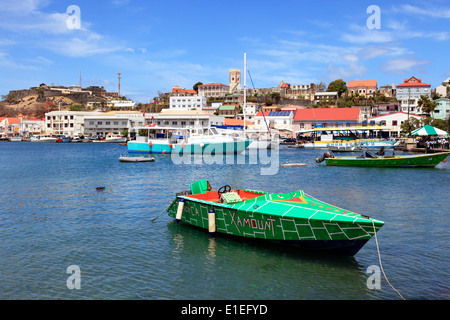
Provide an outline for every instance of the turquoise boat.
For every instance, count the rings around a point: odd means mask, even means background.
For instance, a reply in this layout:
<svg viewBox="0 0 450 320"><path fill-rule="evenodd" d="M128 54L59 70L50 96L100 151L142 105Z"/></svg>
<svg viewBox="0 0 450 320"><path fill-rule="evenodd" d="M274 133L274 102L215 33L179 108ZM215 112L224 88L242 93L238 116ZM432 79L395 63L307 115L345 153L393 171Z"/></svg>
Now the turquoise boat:
<svg viewBox="0 0 450 320"><path fill-rule="evenodd" d="M127 146L129 153L154 153L169 154L173 153L192 154L238 154L243 152L250 144L253 140L233 136L219 133L216 128L176 128L153 126L138 128L137 129L140 134L136 137L136 140L128 141Z"/></svg>
<svg viewBox="0 0 450 320"><path fill-rule="evenodd" d="M217 233L239 237L243 239L254 239L297 247L302 249L336 253L346 255L355 255L374 235L384 224L384 222L326 203L306 194L301 190L285 193L270 193L246 189L234 190L228 185L222 187L217 190L213 190L209 182L204 179L191 184L189 190L178 193L167 209L168 215L178 221L207 230L211 233Z"/></svg>

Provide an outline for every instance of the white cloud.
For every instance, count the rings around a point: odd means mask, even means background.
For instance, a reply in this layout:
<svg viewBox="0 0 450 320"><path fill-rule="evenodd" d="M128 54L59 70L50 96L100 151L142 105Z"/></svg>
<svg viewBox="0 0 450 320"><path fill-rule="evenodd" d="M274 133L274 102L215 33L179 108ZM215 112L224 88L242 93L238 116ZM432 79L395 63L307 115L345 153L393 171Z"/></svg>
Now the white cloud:
<svg viewBox="0 0 450 320"><path fill-rule="evenodd" d="M421 60L414 57L398 57L386 61L381 67L382 71L389 74L407 74L413 72L413 71L418 72L423 72L423 66L429 63L429 60Z"/></svg>
<svg viewBox="0 0 450 320"><path fill-rule="evenodd" d="M399 12L423 15L428 17L441 18L450 18L450 10L447 6L447 8L440 8L427 6L417 7L407 4L400 6Z"/></svg>

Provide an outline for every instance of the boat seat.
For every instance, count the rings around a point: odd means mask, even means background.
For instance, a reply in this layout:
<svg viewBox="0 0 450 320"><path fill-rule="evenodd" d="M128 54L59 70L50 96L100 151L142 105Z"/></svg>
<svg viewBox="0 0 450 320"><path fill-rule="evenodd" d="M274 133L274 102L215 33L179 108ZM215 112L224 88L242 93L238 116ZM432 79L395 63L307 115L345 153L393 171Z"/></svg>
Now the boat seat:
<svg viewBox="0 0 450 320"><path fill-rule="evenodd" d="M205 193L212 190L212 188L209 182L209 181L202 179L204 180L200 180L191 184L190 189L191 187L191 193L194 194L200 194Z"/></svg>
<svg viewBox="0 0 450 320"><path fill-rule="evenodd" d="M232 204L243 201L239 194L235 192L227 192L229 193L225 193L221 194L220 198L224 203L228 204Z"/></svg>

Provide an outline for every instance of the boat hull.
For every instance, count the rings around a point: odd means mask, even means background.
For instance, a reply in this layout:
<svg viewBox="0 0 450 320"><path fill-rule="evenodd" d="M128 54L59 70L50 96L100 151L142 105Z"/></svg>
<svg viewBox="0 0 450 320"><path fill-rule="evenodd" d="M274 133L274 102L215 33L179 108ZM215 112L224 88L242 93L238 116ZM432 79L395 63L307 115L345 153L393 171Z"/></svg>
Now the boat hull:
<svg viewBox="0 0 450 320"><path fill-rule="evenodd" d="M129 141L127 144L129 153L153 153L170 154L174 152L176 153L189 154L238 154L243 152L250 144L253 140L241 140L243 141L221 142L209 142L190 144L163 144L153 143L151 144L144 142Z"/></svg>
<svg viewBox="0 0 450 320"><path fill-rule="evenodd" d="M274 199L280 195L274 194L264 194L260 197L239 203L232 206L189 198L189 196L179 196L172 202L167 211L170 217L176 218L182 201L182 208L181 221L194 226L209 230L209 212L214 211L215 232L228 235L252 239L257 239L292 246L296 246L302 249L324 251L347 255L355 255L374 234L381 228L384 223L380 221L363 217L354 213L350 216L344 216L342 220L335 218L337 214L324 214L315 209L305 209L306 215L289 215L286 211L292 211L287 203L279 203L267 199ZM327 204L306 198L305 202L315 205L323 204L331 211L343 210ZM258 212L259 207L267 206L265 212Z"/></svg>
<svg viewBox="0 0 450 320"><path fill-rule="evenodd" d="M354 140L352 141L343 142L331 141L317 141L303 144L305 148L309 148L326 149L330 147L341 148L350 148L356 144L358 144L361 148L366 149L380 149L382 146L386 149L393 149L399 145L399 141L386 141L368 140L370 141L364 140Z"/></svg>
<svg viewBox="0 0 450 320"><path fill-rule="evenodd" d="M354 157L343 157L325 158L326 164L328 166L344 166L367 167L417 167L430 168L434 167L444 160L445 160L449 153L441 153L437 154L413 155L372 158Z"/></svg>

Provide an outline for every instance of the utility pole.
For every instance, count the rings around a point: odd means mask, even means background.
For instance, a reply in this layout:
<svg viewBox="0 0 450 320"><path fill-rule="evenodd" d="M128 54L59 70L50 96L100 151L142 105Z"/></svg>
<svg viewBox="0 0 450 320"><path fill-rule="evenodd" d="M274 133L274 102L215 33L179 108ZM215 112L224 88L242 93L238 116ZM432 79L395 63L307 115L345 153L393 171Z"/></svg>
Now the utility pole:
<svg viewBox="0 0 450 320"><path fill-rule="evenodd" d="M119 99L121 95L120 92L120 84L121 76L121 72L116 73L118 74L118 91Z"/></svg>

